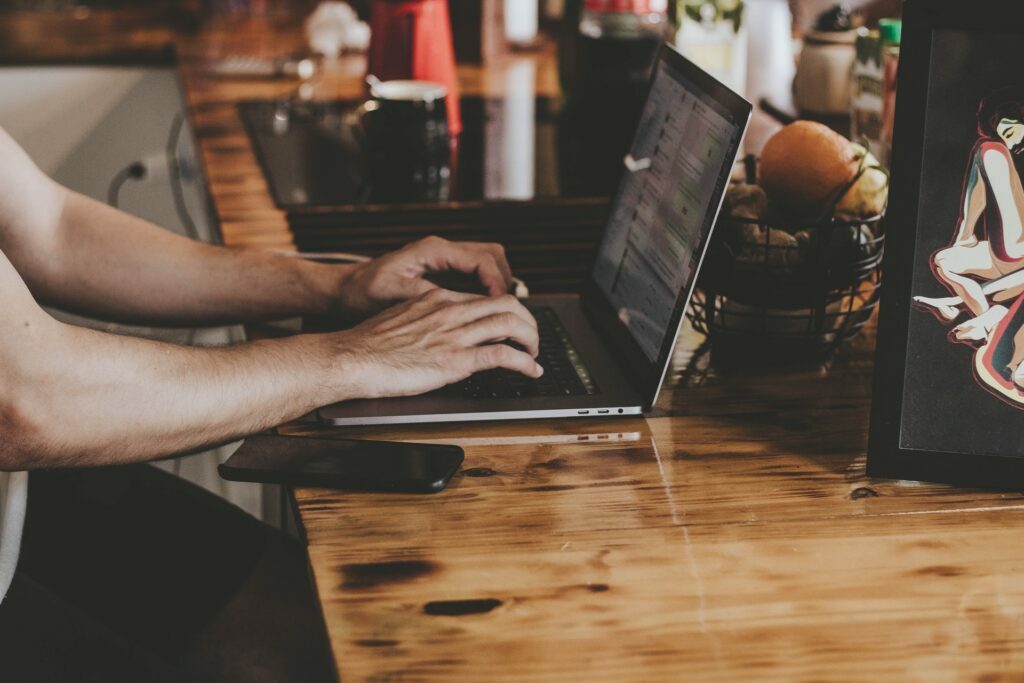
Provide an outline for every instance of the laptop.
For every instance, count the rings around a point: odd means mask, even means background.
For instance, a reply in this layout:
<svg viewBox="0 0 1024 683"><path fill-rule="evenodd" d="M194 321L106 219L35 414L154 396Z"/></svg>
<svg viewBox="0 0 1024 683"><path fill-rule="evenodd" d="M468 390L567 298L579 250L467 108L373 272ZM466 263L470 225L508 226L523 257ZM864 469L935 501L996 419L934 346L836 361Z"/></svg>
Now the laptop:
<svg viewBox="0 0 1024 683"><path fill-rule="evenodd" d="M459 383L415 397L347 401L320 409L320 420L338 426L632 415L646 413L656 402L750 116L751 105L667 45L660 49L649 92L587 283L577 296L527 298L524 303L537 319L540 336L539 362L546 371L536 380L504 369L479 373Z"/></svg>

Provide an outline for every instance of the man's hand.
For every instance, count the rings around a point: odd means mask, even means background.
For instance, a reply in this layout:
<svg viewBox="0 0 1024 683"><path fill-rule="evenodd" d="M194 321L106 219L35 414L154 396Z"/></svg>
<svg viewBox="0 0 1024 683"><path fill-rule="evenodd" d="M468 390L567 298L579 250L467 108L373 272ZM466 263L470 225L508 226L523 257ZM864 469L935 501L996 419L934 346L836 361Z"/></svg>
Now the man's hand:
<svg viewBox="0 0 1024 683"><path fill-rule="evenodd" d="M538 351L538 335L535 319L514 296L488 297L434 289L412 300L394 307L352 329L329 335L336 349L338 382L345 385L347 393L366 398L416 395L462 380L476 372L496 368L507 368L533 378L541 376L543 370L534 359ZM498 343L506 340L514 342L526 351L519 350L508 344Z"/></svg>
<svg viewBox="0 0 1024 683"><path fill-rule="evenodd" d="M0 285L4 306L0 322L0 470L109 464L146 460L228 441L284 423L327 404L356 398L417 394L464 378L476 371L504 366L534 378L543 373L534 359L539 341L532 317L514 297L483 297L437 289L393 308L355 328L331 334L302 335L216 348L186 347L100 332L60 323L39 307L11 264L0 251Z"/></svg>
<svg viewBox="0 0 1024 683"><path fill-rule="evenodd" d="M512 284L512 273L501 245L491 243L451 242L438 237L427 237L394 252L351 268L341 280L338 299L343 312L360 317L374 314L392 305L421 295L439 286L425 278L430 275L453 271L475 276L486 292L492 296L499 296L507 293Z"/></svg>

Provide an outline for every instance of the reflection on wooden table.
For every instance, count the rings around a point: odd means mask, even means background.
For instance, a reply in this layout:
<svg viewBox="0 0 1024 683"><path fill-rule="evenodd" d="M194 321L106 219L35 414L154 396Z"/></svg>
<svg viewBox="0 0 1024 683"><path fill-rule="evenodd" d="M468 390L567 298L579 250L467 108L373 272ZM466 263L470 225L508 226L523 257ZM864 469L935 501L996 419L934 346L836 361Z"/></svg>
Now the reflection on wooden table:
<svg viewBox="0 0 1024 683"><path fill-rule="evenodd" d="M433 496L356 494L319 490L295 491L341 679L536 680L823 679L915 678L944 681L1024 669L1024 584L1017 577L1024 563L1016 526L1024 517L1022 496L868 480L863 473L873 345L862 339L826 368L730 373L711 372L693 334L680 345L669 388L652 419L558 421L340 430L295 427L291 431L311 434L459 443L466 451L465 465L448 490Z"/></svg>

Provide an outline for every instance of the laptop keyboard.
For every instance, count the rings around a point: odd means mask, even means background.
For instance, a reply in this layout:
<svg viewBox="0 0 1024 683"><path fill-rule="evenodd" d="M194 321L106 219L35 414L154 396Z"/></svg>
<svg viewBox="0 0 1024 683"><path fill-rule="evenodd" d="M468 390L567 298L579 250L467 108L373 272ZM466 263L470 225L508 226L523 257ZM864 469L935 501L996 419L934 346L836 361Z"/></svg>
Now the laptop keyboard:
<svg viewBox="0 0 1024 683"><path fill-rule="evenodd" d="M500 369L478 373L460 383L463 397L473 399L494 399L545 396L568 396L591 395L598 393L598 389L578 353L571 343L554 310L547 307L531 309L537 321L540 341L538 361L545 371L541 378L533 379L516 372Z"/></svg>

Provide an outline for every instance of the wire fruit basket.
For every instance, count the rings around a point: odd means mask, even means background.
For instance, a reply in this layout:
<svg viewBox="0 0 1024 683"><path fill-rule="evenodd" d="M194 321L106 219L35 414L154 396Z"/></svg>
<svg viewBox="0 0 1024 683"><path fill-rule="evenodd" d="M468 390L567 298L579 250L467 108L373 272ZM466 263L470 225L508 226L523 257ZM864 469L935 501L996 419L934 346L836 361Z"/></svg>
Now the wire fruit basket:
<svg viewBox="0 0 1024 683"><path fill-rule="evenodd" d="M802 225L724 215L718 222L688 314L695 328L706 335L716 356L748 360L825 358L843 343L853 338L871 317L878 304L882 276L881 263L884 246L884 226L881 215L856 220L834 219Z"/></svg>

